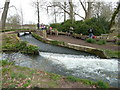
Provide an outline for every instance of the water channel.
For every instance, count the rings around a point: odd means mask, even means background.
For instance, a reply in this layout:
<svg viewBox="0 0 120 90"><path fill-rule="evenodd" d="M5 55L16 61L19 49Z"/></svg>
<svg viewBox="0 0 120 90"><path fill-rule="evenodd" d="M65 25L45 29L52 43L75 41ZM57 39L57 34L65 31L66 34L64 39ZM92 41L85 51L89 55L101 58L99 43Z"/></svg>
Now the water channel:
<svg viewBox="0 0 120 90"><path fill-rule="evenodd" d="M19 53L3 53L2 57L3 61L5 59L12 61L15 61L15 64L18 65L33 68L39 69L45 71L54 73L62 75L69 76L67 75L74 76L80 78L92 80L96 81L98 80L102 80L109 83L112 86L116 87L120 87L118 83L120 82L120 77L118 80L118 74L119 68L118 70L118 65L120 62L116 59L102 59L96 56L86 53L70 49L56 46L52 45L46 44L37 40L30 35L28 35L20 37L21 39L30 43L38 46L39 48L39 55L35 56L31 55L27 55Z"/></svg>

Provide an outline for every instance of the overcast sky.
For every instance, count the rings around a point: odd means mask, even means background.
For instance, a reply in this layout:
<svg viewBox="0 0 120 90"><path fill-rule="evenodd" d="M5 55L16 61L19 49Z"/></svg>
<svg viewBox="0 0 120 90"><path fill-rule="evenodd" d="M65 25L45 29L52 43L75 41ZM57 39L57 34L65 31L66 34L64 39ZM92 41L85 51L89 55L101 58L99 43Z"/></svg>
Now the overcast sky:
<svg viewBox="0 0 120 90"><path fill-rule="evenodd" d="M35 23L36 25L37 21L37 12L36 14L35 9L36 8L32 7L32 2L34 1L38 1L36 0L10 0L10 6L14 5L17 9L17 10L16 12L15 8L11 7L9 10L8 16L12 16L13 14L18 13L20 14L21 8L23 12L23 13L24 17L23 15L24 20L24 24L29 23ZM52 15L51 17L47 15L47 12L42 10L41 12L40 10L40 22L46 24L50 24L48 23L52 22ZM5 0L0 0L0 8L4 7ZM108 2L109 1L109 2L111 1L114 2L112 1L116 2L120 0L106 0ZM0 9L0 16L1 18L2 10L2 9ZM62 1L64 0L60 0L58 1ZM47 0L49 1L51 0ZM73 0L75 1L77 0ZM102 0L104 1L106 1L104 0Z"/></svg>

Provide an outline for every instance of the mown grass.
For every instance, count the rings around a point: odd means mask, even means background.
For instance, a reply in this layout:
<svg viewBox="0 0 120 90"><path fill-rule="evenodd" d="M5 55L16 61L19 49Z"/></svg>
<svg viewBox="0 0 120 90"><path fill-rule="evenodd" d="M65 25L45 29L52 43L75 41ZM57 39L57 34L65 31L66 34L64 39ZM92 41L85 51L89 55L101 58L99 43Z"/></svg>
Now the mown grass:
<svg viewBox="0 0 120 90"><path fill-rule="evenodd" d="M105 83L101 81L97 82L95 82L88 80L77 78L76 78L72 76L68 76L66 77L52 73L49 73L37 70L24 67L16 66L15 66L13 61L12 63L7 61L8 60L2 60L2 62L1 62L3 66L2 71L3 69L2 74L3 77L1 78L3 79L2 84L3 88L9 88L7 89L14 88L32 88L36 87L43 88L51 88L60 87L59 81L60 83L61 79L64 80L66 81L64 82L68 82L72 83L70 85L78 82L82 82L84 85L88 85L92 86L93 85L97 87L98 88L108 88L107 84L105 84Z"/></svg>

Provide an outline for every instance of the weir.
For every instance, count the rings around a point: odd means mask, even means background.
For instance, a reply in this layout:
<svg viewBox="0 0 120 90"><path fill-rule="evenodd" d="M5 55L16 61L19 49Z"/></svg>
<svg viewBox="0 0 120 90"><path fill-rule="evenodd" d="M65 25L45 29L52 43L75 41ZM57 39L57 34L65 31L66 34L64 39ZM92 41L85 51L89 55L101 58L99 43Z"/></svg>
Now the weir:
<svg viewBox="0 0 120 90"><path fill-rule="evenodd" d="M45 71L54 73L67 76L74 76L80 78L92 80L96 81L101 80L102 80L109 83L112 86L116 87L120 87L119 85L120 80L118 77L118 73L119 71L118 66L120 62L116 59L102 59L97 56L82 52L71 49L66 48L52 45L47 44L39 41L34 38L30 35L28 35L20 37L21 39L30 43L38 46L40 51L38 56L27 55L19 53L4 53L2 59L7 59L15 62L16 65L24 66L26 67L39 69Z"/></svg>

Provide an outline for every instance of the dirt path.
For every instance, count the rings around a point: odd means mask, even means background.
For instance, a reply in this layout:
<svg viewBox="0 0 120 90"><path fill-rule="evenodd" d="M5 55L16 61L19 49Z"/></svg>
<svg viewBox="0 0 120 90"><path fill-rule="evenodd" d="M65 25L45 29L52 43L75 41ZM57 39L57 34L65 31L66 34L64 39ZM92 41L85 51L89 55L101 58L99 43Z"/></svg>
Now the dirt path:
<svg viewBox="0 0 120 90"><path fill-rule="evenodd" d="M120 47L120 46L114 45L116 44L108 43L104 45L100 45L88 43L85 41L80 39L76 39L70 36L61 35L57 36L52 35L48 35L48 38L55 40L63 41L69 43L81 45L86 46L97 48L104 49L106 49L118 51L118 50Z"/></svg>

